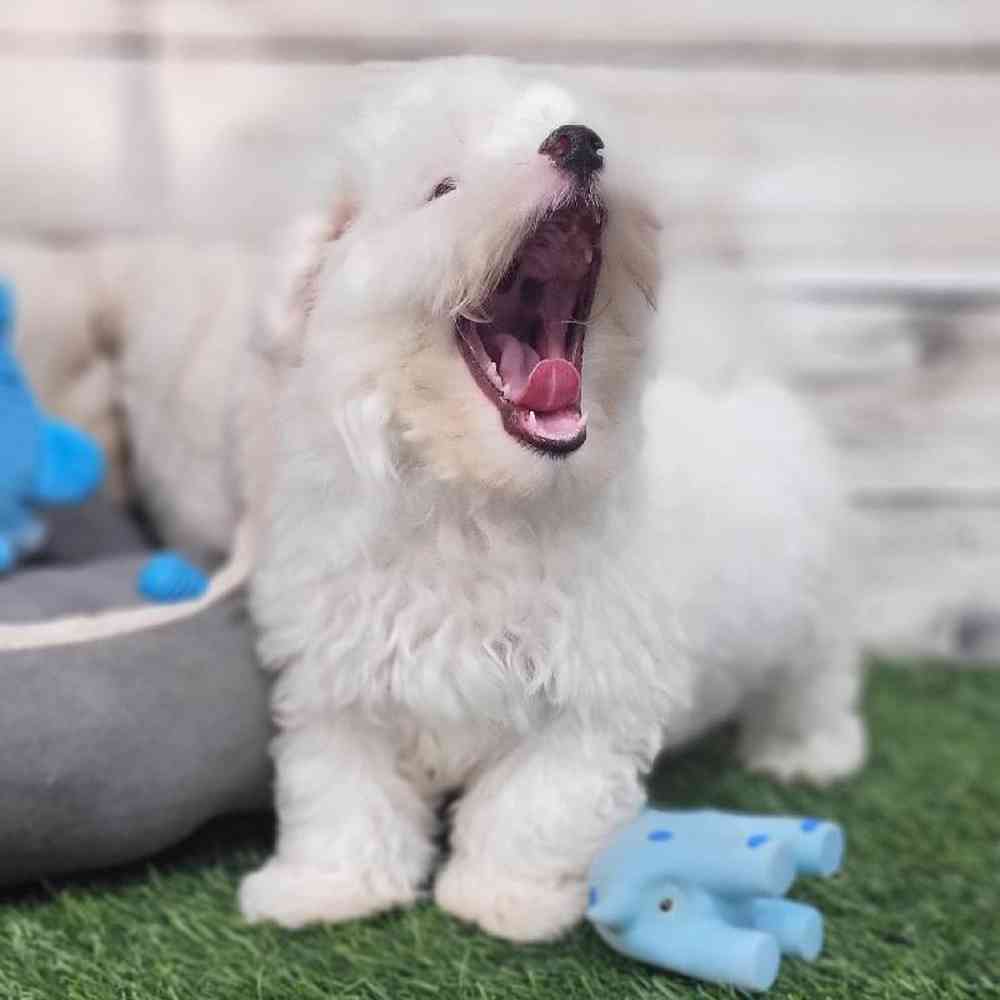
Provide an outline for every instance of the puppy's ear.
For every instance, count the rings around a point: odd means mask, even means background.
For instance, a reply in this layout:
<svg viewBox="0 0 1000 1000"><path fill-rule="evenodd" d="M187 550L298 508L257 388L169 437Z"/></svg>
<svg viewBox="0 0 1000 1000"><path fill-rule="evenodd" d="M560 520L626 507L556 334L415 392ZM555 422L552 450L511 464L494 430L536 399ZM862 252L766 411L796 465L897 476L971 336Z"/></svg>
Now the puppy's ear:
<svg viewBox="0 0 1000 1000"><path fill-rule="evenodd" d="M257 284L267 292L260 297L250 338L246 377L241 379L231 443L239 466L240 499L253 535L260 531L272 485L276 446L274 407L289 366L300 365L305 331L328 250L348 229L355 214L354 201L345 196L336 198L327 210L302 215L286 229L274 253L266 260Z"/></svg>
<svg viewBox="0 0 1000 1000"><path fill-rule="evenodd" d="M254 333L254 347L272 363L297 365L301 357L305 328L316 299L318 283L326 260L327 248L348 230L356 213L356 206L352 197L345 192L325 211L302 215L285 231L276 252L269 261L265 284L270 286L270 293L263 297L262 308Z"/></svg>
<svg viewBox="0 0 1000 1000"><path fill-rule="evenodd" d="M659 247L660 236L663 226L656 214L645 205L624 200L619 203L620 210L608 221L620 250L621 262L631 281L640 292L651 309L655 309L660 278L661 265Z"/></svg>

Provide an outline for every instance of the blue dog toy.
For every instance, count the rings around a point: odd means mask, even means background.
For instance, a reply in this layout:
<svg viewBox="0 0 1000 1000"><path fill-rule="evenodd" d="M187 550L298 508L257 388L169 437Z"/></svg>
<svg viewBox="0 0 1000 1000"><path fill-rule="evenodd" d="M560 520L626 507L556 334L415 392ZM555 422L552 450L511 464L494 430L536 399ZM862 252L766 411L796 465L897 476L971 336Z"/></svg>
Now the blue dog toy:
<svg viewBox="0 0 1000 1000"><path fill-rule="evenodd" d="M689 976L753 991L767 990L777 977L782 953L814 961L823 946L823 919L816 908L783 898L798 874L833 875L841 865L844 849L843 829L833 823L807 818L751 816L710 810L666 811L647 809L599 855L591 867L589 904L586 915L605 942L623 954Z"/></svg>
<svg viewBox="0 0 1000 1000"><path fill-rule="evenodd" d="M10 287L0 281L0 573L10 571L22 557L40 548L46 534L44 523L35 512L38 507L79 503L88 498L100 484L104 475L104 460L100 448L88 436L72 427L46 417L39 407L11 350L10 335L14 318L14 302Z"/></svg>
<svg viewBox="0 0 1000 1000"><path fill-rule="evenodd" d="M77 504L87 499L99 486L105 475L105 461L100 447L87 435L72 427L44 416L11 349L9 336L14 324L14 296L9 286L0 281L0 574L8 572L24 557L40 548L46 537L44 521L35 514L38 507ZM166 603L201 597L209 585L206 574L176 554L167 552L152 557L141 572L138 589L148 600Z"/></svg>

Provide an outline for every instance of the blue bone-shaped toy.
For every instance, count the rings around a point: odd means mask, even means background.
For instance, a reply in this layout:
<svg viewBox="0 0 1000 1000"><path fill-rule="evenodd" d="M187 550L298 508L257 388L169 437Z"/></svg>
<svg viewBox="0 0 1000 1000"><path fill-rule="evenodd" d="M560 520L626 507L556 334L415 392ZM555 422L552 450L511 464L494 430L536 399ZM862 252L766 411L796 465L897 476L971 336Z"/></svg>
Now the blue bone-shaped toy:
<svg viewBox="0 0 1000 1000"><path fill-rule="evenodd" d="M40 547L45 537L44 522L34 513L38 506L72 504L83 501L99 486L104 474L104 461L100 448L85 434L63 423L47 418L39 407L11 349L9 334L13 324L13 296L8 286L0 282L0 574L12 569L21 558Z"/></svg>
<svg viewBox="0 0 1000 1000"><path fill-rule="evenodd" d="M767 990L777 977L782 953L814 961L823 946L823 919L816 908L782 898L799 874L832 875L841 867L845 835L837 824L808 818L751 816L710 810L670 811L647 809L596 858L590 873L590 898L586 915L605 942L621 953L693 977L755 991Z"/></svg>

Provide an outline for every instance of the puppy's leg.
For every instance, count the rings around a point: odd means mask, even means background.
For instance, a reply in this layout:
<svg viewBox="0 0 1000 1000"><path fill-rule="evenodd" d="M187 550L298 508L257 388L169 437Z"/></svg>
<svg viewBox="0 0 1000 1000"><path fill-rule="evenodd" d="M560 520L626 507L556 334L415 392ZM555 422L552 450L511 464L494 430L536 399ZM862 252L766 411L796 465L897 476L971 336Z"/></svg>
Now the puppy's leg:
<svg viewBox="0 0 1000 1000"><path fill-rule="evenodd" d="M549 940L574 924L583 914L587 898L586 874L593 858L616 829L633 818L645 800L638 770L648 763L645 753L629 753L614 749L610 740L566 722L557 722L520 744L478 777L458 804L451 835L452 855L436 883L435 899L442 908L499 936L518 941Z"/></svg>
<svg viewBox="0 0 1000 1000"><path fill-rule="evenodd" d="M334 721L284 733L275 741L279 833L275 855L259 870L245 878L240 889L240 909L249 922L269 920L290 928L313 922L338 922L414 902L433 861L434 810L397 771L397 750L392 731L380 729L351 712L343 712Z"/></svg>
<svg viewBox="0 0 1000 1000"><path fill-rule="evenodd" d="M866 752L866 731L858 709L862 671L859 653L853 645L837 644L820 656L811 658L809 668L796 667L779 673L770 689L753 697L742 710L740 756L750 769L787 781L801 779L820 785L848 776L862 765Z"/></svg>

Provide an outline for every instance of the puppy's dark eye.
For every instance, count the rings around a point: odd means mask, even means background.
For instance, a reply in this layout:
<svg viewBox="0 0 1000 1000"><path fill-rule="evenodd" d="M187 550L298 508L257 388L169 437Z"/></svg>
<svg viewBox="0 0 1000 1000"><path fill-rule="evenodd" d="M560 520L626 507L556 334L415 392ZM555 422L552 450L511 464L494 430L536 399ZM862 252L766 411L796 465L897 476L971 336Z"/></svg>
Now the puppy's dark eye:
<svg viewBox="0 0 1000 1000"><path fill-rule="evenodd" d="M432 201L455 190L457 185L455 180L450 177L446 177L437 184L429 196L428 201Z"/></svg>

